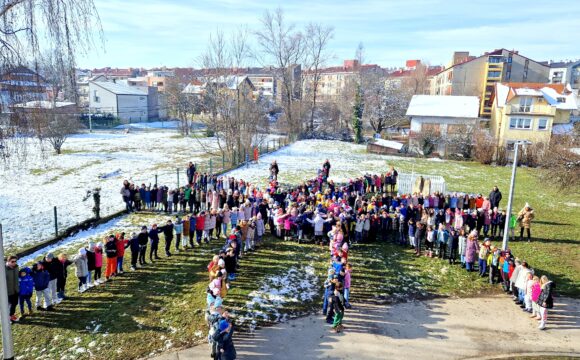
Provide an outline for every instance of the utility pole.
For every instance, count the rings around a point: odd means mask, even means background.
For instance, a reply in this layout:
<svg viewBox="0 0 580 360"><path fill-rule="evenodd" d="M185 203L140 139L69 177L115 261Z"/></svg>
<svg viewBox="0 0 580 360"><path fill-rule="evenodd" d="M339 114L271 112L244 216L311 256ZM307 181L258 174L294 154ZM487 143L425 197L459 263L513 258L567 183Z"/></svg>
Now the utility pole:
<svg viewBox="0 0 580 360"><path fill-rule="evenodd" d="M509 230L511 215L513 204L513 198L515 186L516 173L518 158L518 152L520 144L524 145L528 142L515 142L514 147L514 158L513 162L511 178L509 195L506 213L506 218L503 237L502 248L503 251L507 250L508 246L509 234Z"/></svg>
<svg viewBox="0 0 580 360"><path fill-rule="evenodd" d="M13 341L11 329L11 322L10 317L7 291L6 270L6 266L4 262L0 267L0 317L2 332L3 359L8 360L13 360L14 358ZM0 259L5 260L3 241L2 226L0 223Z"/></svg>
<svg viewBox="0 0 580 360"><path fill-rule="evenodd" d="M90 106L89 109L88 115L89 119L89 133L92 133L92 116Z"/></svg>

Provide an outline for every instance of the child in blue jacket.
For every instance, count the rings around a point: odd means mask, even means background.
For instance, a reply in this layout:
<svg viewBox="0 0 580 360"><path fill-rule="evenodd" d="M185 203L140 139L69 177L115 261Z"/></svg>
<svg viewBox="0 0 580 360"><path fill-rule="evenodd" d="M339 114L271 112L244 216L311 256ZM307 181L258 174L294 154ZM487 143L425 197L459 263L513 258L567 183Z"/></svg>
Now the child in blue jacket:
<svg viewBox="0 0 580 360"><path fill-rule="evenodd" d="M36 293L36 310L47 310L51 311L54 310L52 303L50 288L49 290L50 275L47 270L45 270L42 262L39 262L33 266L32 271L32 277L34 281L34 286ZM44 298L45 307L41 307L43 296Z"/></svg>
<svg viewBox="0 0 580 360"><path fill-rule="evenodd" d="M31 269L28 267L24 267L26 268L21 269L19 276L19 286L20 290L19 295L19 304L21 313L21 317L25 315L24 310L24 303L27 304L29 316L33 313L31 299L34 289L34 281L31 275Z"/></svg>

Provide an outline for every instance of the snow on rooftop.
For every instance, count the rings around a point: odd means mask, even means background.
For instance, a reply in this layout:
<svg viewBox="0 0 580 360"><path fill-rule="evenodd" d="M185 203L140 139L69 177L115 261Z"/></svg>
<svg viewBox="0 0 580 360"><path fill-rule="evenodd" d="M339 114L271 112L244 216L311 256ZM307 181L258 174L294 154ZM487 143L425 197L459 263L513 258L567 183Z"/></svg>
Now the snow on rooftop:
<svg viewBox="0 0 580 360"><path fill-rule="evenodd" d="M112 82L98 81L92 82L92 83L106 90L118 95L135 95L148 96L147 92L146 92L135 87L128 86L123 84Z"/></svg>
<svg viewBox="0 0 580 360"><path fill-rule="evenodd" d="M541 96L543 95L542 92L536 89L526 88L516 88L515 91L516 95L521 96Z"/></svg>
<svg viewBox="0 0 580 360"><path fill-rule="evenodd" d="M474 96L451 96L429 95L414 95L409 105L406 115L409 116L422 116L443 117L466 118L477 118L479 113L479 98Z"/></svg>
<svg viewBox="0 0 580 360"><path fill-rule="evenodd" d="M381 146L398 150L401 150L404 144L395 141L380 139L376 139L374 143L380 146Z"/></svg>
<svg viewBox="0 0 580 360"><path fill-rule="evenodd" d="M62 101L58 101L56 102L43 100L41 101L30 101L22 103L14 104L13 107L24 108L33 108L37 109L39 108L46 109L50 109L63 107L68 106L75 105L75 103L74 102Z"/></svg>

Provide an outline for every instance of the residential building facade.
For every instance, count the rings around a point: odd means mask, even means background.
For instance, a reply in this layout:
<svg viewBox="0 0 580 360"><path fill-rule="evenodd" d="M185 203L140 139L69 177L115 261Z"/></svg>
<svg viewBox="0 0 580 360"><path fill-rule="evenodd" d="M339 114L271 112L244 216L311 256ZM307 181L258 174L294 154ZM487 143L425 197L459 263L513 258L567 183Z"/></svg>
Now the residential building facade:
<svg viewBox="0 0 580 360"><path fill-rule="evenodd" d="M434 76L431 82L431 95L452 95L475 96L480 97L480 116L490 118L491 114L492 103L491 99L496 83L514 81L536 83L548 83L549 66L520 55L517 51L502 49L498 49L474 58L465 53L455 56L452 65Z"/></svg>
<svg viewBox="0 0 580 360"><path fill-rule="evenodd" d="M11 105L18 103L25 103L31 101L41 101L50 99L50 88L43 77L27 67L19 66L8 70L0 75L0 112L9 112Z"/></svg>
<svg viewBox="0 0 580 360"><path fill-rule="evenodd" d="M513 146L513 142L525 140L533 143L540 142L546 143L550 141L552 135L553 127L570 123L570 113L577 108L576 97L573 93L569 92L563 84L531 83L497 83L492 98L492 115L490 123L490 131L497 141L499 146L505 146L510 150Z"/></svg>
<svg viewBox="0 0 580 360"><path fill-rule="evenodd" d="M149 111L148 92L141 89L110 81L89 81L90 102L89 106L91 113L98 113L111 114L124 122L141 122L149 120Z"/></svg>

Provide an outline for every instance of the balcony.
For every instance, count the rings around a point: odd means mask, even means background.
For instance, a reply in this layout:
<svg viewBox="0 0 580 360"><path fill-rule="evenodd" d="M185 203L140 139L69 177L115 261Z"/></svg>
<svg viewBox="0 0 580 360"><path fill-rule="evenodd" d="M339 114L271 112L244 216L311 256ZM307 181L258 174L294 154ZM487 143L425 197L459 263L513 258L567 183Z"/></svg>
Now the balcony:
<svg viewBox="0 0 580 360"><path fill-rule="evenodd" d="M506 108L506 114L522 114L529 115L550 116L554 116L556 112L556 108L551 106L541 105L537 105L530 107L523 107L519 105L508 105Z"/></svg>

